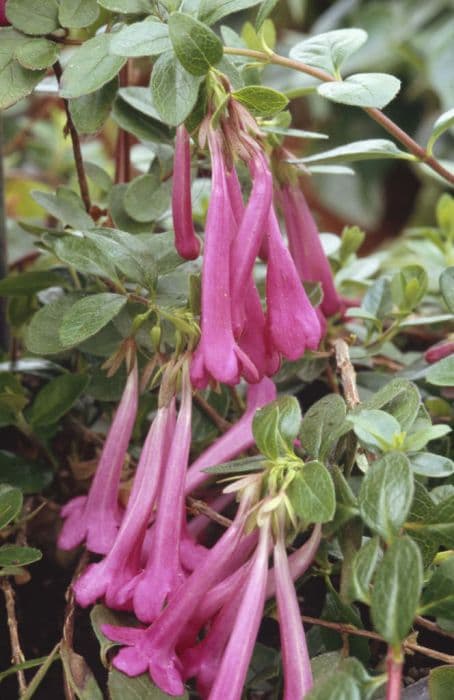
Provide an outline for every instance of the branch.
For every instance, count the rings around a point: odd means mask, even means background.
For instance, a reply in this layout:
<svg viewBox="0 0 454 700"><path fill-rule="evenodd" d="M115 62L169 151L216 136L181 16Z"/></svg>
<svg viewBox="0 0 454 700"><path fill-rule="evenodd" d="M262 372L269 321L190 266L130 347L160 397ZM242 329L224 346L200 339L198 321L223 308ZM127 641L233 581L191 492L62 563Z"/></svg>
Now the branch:
<svg viewBox="0 0 454 700"><path fill-rule="evenodd" d="M398 141L412 154L419 160L423 162L450 183L454 185L454 175L445 168L429 153L380 110L375 108L363 108L367 114ZM332 75L320 69L309 66L300 61L284 57L274 53L230 47L224 47L224 53L228 55L238 55L248 57L262 63L269 63L278 65L308 74L324 82L338 82Z"/></svg>
<svg viewBox="0 0 454 700"><path fill-rule="evenodd" d="M7 577L0 577L0 585L4 593L11 648L12 658L12 662L16 665L21 664L25 662L25 658L21 648L15 609L15 600L14 591ZM17 675L18 683L21 697L24 694L27 688L25 677L23 670L18 670Z"/></svg>
<svg viewBox="0 0 454 700"><path fill-rule="evenodd" d="M80 192L86 211L90 214L91 204L87 179L83 162L79 136L73 121L69 108L68 101L63 99L67 120L67 124L66 128L70 135L72 143L74 157ZM53 66L54 72L58 82L60 84L62 69L58 60Z"/></svg>
<svg viewBox="0 0 454 700"><path fill-rule="evenodd" d="M187 498L191 511L197 514L201 514L206 516L210 519L225 527L229 527L232 523L232 520L220 514L209 506L203 501L189 497Z"/></svg>
<svg viewBox="0 0 454 700"><path fill-rule="evenodd" d="M193 396L195 402L203 411L210 419L220 432L225 433L231 427L231 423L222 417L210 403L196 391Z"/></svg>
<svg viewBox="0 0 454 700"><path fill-rule="evenodd" d="M337 338L333 344L335 351L337 365L340 372L345 395L346 402L350 408L353 408L360 403L360 400L356 383L356 374L350 359L348 344L341 338Z"/></svg>

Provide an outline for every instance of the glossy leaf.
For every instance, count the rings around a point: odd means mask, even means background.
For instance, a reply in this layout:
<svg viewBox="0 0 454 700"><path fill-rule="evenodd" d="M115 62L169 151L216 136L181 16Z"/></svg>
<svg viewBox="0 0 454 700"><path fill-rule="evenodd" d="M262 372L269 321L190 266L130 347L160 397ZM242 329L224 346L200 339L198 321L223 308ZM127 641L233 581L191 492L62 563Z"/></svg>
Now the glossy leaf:
<svg viewBox="0 0 454 700"><path fill-rule="evenodd" d="M265 86L253 85L249 85L233 92L232 95L235 99L243 104L254 116L263 117L271 117L280 112L288 105L288 98L281 93L271 88Z"/></svg>
<svg viewBox="0 0 454 700"><path fill-rule="evenodd" d="M403 537L396 540L386 551L376 573L371 598L371 613L374 626L380 635L391 645L399 646L408 634L417 610L422 586L423 578L421 555L416 544L409 537Z"/></svg>
<svg viewBox="0 0 454 700"><path fill-rule="evenodd" d="M338 75L339 70L344 60L356 51L364 44L367 39L367 34L364 30L355 28L342 29L316 35L300 42L293 47L290 52L290 57L313 67L319 68L326 71L332 75Z"/></svg>
<svg viewBox="0 0 454 700"><path fill-rule="evenodd" d="M389 542L395 537L404 523L411 506L414 488L412 472L407 457L401 453L393 452L385 455L379 460L372 463L362 482L358 497L361 516L365 522L371 529Z"/></svg>
<svg viewBox="0 0 454 700"><path fill-rule="evenodd" d="M22 507L23 500L22 493L19 489L13 487L2 483L0 486L0 529L3 528L20 514Z"/></svg>
<svg viewBox="0 0 454 700"><path fill-rule="evenodd" d="M216 65L222 58L223 54L222 43L215 33L204 24L191 16L177 11L171 15L168 22L169 34L176 56L185 69L190 73L197 76L204 76L212 66Z"/></svg>
<svg viewBox="0 0 454 700"><path fill-rule="evenodd" d="M336 501L333 481L326 467L318 461L313 461L305 464L295 477L288 488L287 493L296 514L304 523L322 523L330 521L334 517Z"/></svg>

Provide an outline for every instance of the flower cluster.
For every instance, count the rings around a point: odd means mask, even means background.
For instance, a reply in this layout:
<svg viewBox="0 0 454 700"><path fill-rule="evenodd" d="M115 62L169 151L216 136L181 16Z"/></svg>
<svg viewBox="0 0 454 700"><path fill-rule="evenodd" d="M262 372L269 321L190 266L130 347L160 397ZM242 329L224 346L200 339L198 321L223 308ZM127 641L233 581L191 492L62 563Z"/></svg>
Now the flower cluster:
<svg viewBox="0 0 454 700"><path fill-rule="evenodd" d="M268 158L261 143L257 125L245 108L234 100L229 100L228 113L215 124L209 115L199 129L202 146L207 141L212 163L212 185L205 230L202 277L201 338L190 369L193 386L204 387L212 380L235 386L243 376L248 382L258 382L262 377L276 374L282 357L292 360L300 359L306 349L314 350L318 347L325 324L325 317L338 313L342 305L335 290L329 264L321 246L317 229L301 192L295 186L285 185L278 192L284 211L290 250L286 246L282 237L273 201L273 178ZM197 255L199 243L192 223L190 191L188 137L183 126L178 129L175 162L175 179L173 204L176 247L182 256L190 259ZM266 260L266 310L262 306L254 275L254 266L258 255ZM324 295L321 311L313 308L302 285L303 281L321 282ZM236 161L244 161L249 171L252 185L248 202L244 203L236 166Z"/></svg>

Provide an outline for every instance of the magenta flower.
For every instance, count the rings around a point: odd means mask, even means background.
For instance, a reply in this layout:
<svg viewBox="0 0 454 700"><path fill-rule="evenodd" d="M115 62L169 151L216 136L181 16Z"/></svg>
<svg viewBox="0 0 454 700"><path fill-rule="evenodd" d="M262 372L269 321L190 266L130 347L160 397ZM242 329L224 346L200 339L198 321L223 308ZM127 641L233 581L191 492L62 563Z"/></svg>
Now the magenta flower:
<svg viewBox="0 0 454 700"><path fill-rule="evenodd" d="M175 422L175 408L173 399L169 405L159 408L156 416L150 428L143 447L125 513L113 546L101 562L90 565L77 580L74 586L77 603L84 607L103 597L108 606L115 609L132 609L131 599L136 578L141 571L141 554L143 542L157 494L159 484L168 453L168 445L173 433Z"/></svg>
<svg viewBox="0 0 454 700"><path fill-rule="evenodd" d="M152 679L163 691L173 695L181 695L184 690L182 674L183 670L181 661L176 650L179 640L192 616L218 577L225 563L235 551L242 533L249 502L245 500L244 507L240 507L233 523L208 553L204 561L186 580L154 622L148 628L139 630L133 628L117 627L103 624L102 630L109 638L127 646L118 653L114 660L114 666L128 675L133 676L143 673L148 669Z"/></svg>
<svg viewBox="0 0 454 700"><path fill-rule="evenodd" d="M433 363L438 361L454 353L454 341L443 341L439 343L432 346L426 351L424 356L427 363Z"/></svg>
<svg viewBox="0 0 454 700"><path fill-rule="evenodd" d="M190 467L187 473L185 488L187 495L195 489L211 477L202 470L208 467L228 461L255 444L252 432L252 422L256 410L276 399L276 387L271 380L265 377L259 383L249 385L247 395L247 409L243 415L225 434L220 437L208 448L202 454Z"/></svg>
<svg viewBox="0 0 454 700"><path fill-rule="evenodd" d="M282 660L284 680L284 691L283 700L295 700L295 698L304 698L311 688L313 683L310 661L299 606L286 552L284 528L280 528L273 553L280 635L281 639Z"/></svg>
<svg viewBox="0 0 454 700"><path fill-rule="evenodd" d="M269 337L274 348L289 360L297 360L303 355L306 348L316 349L320 343L321 335L321 329L317 315L308 298L300 280L292 259L282 239L273 207L270 212L268 227L269 252L266 283L267 319Z"/></svg>
<svg viewBox="0 0 454 700"><path fill-rule="evenodd" d="M150 622L158 616L167 598L185 579L180 557L180 546L185 515L185 477L187 470L191 438L192 392L187 362L185 362L182 371L182 390L181 403L163 477L158 501L157 514L152 527L152 544L144 571L139 576L136 582L133 597L133 607L138 618L143 622Z"/></svg>
<svg viewBox="0 0 454 700"><path fill-rule="evenodd" d="M316 224L307 204L303 192L296 186L287 183L279 190L289 243L289 248L301 280L305 281L320 282L323 290L323 299L321 305L321 309L326 316L331 316L343 310L343 303L335 288L333 277L329 262L323 249Z"/></svg>
<svg viewBox="0 0 454 700"><path fill-rule="evenodd" d="M270 520L268 516L261 526L259 542L250 571L248 579L242 591L241 602L236 617L235 622L218 671L211 690L210 697L214 700L237 700L241 697L249 665L263 613L265 600L270 539Z"/></svg>
<svg viewBox="0 0 454 700"><path fill-rule="evenodd" d="M10 25L10 23L6 17L6 7L5 9L6 4L6 0L0 0L0 26L6 26Z"/></svg>
<svg viewBox="0 0 454 700"><path fill-rule="evenodd" d="M197 387L205 387L210 379L229 384L237 384L242 374L248 381L258 381L259 377L256 367L235 341L232 326L230 291L230 247L236 231L236 224L229 201L227 178L227 170L222 151L222 142L220 134L208 129L208 139L213 167L211 195L206 224L202 276L202 290L201 339L194 355L191 370L192 383Z"/></svg>
<svg viewBox="0 0 454 700"><path fill-rule="evenodd" d="M68 550L80 545L85 539L87 550L105 555L111 548L115 540L121 518L121 511L118 501L118 490L122 467L125 459L135 420L138 403L138 373L135 361L134 365L128 376L127 382L117 410L108 433L88 496L79 497L72 500L61 509L61 516L66 519L58 540L58 546L62 549Z"/></svg>
<svg viewBox="0 0 454 700"><path fill-rule="evenodd" d="M196 235L192 219L191 182L191 163L189 135L184 125L180 125L176 131L173 183L172 192L172 209L175 237L175 247L180 256L189 260L197 258L200 251L200 242Z"/></svg>

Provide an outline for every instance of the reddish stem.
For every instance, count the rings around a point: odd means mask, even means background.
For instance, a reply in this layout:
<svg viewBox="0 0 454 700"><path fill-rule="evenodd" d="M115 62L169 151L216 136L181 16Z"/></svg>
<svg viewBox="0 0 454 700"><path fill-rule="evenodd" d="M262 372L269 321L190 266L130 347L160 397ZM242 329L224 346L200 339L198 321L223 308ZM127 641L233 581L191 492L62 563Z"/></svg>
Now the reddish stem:
<svg viewBox="0 0 454 700"><path fill-rule="evenodd" d="M397 652L390 647L389 648L387 658L387 665L388 679L386 695L386 700L400 700L401 696L402 685L403 655L400 648Z"/></svg>

